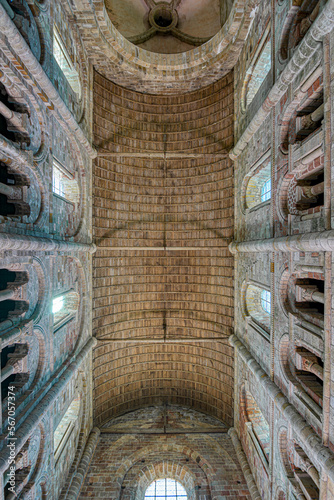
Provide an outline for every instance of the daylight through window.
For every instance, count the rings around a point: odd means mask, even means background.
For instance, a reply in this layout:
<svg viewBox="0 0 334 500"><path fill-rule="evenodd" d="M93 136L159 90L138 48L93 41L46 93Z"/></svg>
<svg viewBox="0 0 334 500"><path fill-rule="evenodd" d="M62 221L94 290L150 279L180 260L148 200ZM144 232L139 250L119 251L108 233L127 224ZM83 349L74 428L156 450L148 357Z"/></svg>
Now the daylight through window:
<svg viewBox="0 0 334 500"><path fill-rule="evenodd" d="M270 314L271 310L271 294L269 291L263 290L261 293L261 304L263 309L269 314Z"/></svg>
<svg viewBox="0 0 334 500"><path fill-rule="evenodd" d="M79 202L80 196L80 191L79 186L77 181L71 173L66 170L55 158L53 162L52 187L53 193L74 204Z"/></svg>
<svg viewBox="0 0 334 500"><path fill-rule="evenodd" d="M261 190L261 201L264 202L270 199L271 197L271 179L269 179L264 182L264 183Z"/></svg>
<svg viewBox="0 0 334 500"><path fill-rule="evenodd" d="M63 174L62 173L56 165L54 163L53 168L53 192L58 195L64 197L65 197L65 190L62 181Z"/></svg>
<svg viewBox="0 0 334 500"><path fill-rule="evenodd" d="M54 449L55 459L57 460L61 454L65 447L77 422L79 416L80 408L80 397L73 400L56 429L54 433Z"/></svg>
<svg viewBox="0 0 334 500"><path fill-rule="evenodd" d="M67 51L56 28L54 26L53 43L53 54L55 59L57 63L74 92L80 95L81 90L79 77L78 73L75 68Z"/></svg>
<svg viewBox="0 0 334 500"><path fill-rule="evenodd" d="M145 495L145 500L153 500L157 499L164 500L162 499L178 500L180 499L185 500L187 499L187 495L186 491L182 485L176 481L172 479L167 478L154 481L147 489Z"/></svg>
<svg viewBox="0 0 334 500"><path fill-rule="evenodd" d="M52 313L55 314L59 312L64 306L64 296L60 296L53 299L52 308Z"/></svg>

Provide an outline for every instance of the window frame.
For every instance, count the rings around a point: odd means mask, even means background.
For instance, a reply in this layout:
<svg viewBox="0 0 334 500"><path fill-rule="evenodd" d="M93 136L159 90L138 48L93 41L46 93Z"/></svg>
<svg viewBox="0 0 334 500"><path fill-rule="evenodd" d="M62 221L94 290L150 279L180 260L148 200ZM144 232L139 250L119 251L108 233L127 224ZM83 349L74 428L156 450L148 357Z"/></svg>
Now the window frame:
<svg viewBox="0 0 334 500"><path fill-rule="evenodd" d="M261 191L261 202L266 202L270 200L271 200L272 194L272 186L271 177L270 177L262 184ZM267 187L269 184L269 190Z"/></svg>
<svg viewBox="0 0 334 500"><path fill-rule="evenodd" d="M67 193L65 188L60 188L61 192L56 192L54 188L54 181L55 177L54 173L57 171L61 175L60 181L65 178L66 179L77 184L78 185L74 175L69 172L63 164L58 161L55 157L53 157L52 170L52 191L53 195L61 199L67 203L73 206L78 202L70 200ZM79 185L78 188L79 190Z"/></svg>
<svg viewBox="0 0 334 500"><path fill-rule="evenodd" d="M156 500L158 499L163 500L167 500L171 498L174 500L187 500L188 496L186 490L182 484L178 481L172 478L159 478L161 479L156 479L152 482L150 484L146 489L144 497L144 500ZM162 495L157 495L157 483L161 483L165 481L165 493ZM175 493L168 493L168 482L174 483L173 486L175 486ZM147 495L147 491L154 485L155 486L154 490L154 494ZM178 489L181 488L181 492L179 494Z"/></svg>
<svg viewBox="0 0 334 500"><path fill-rule="evenodd" d="M241 112L244 113L248 110L252 103L256 95L260 89L263 83L268 76L272 70L272 57L270 61L270 67L268 71L262 80L260 85L250 101L248 101L249 86L250 86L256 67L267 45L270 44L270 56L272 56L272 45L271 28L271 23L269 22L260 39L257 47L251 59L251 63L250 63L245 75L244 80L243 86L241 92L240 105L241 103Z"/></svg>
<svg viewBox="0 0 334 500"><path fill-rule="evenodd" d="M269 149L255 164L248 173L244 177L242 192L243 200L243 213L247 214L258 209L270 204L272 199L272 182L270 154L271 154ZM262 201L262 189L265 183L270 180L271 185L270 196L266 201Z"/></svg>
<svg viewBox="0 0 334 500"><path fill-rule="evenodd" d="M79 293L73 289L71 289L66 291L61 294L57 295L52 298L52 305L53 301L61 297L62 297L62 304L63 302L62 308L55 313L52 312L53 318L53 333L55 333L66 324L71 321L75 318L79 310L80 306L80 301L81 299ZM78 297L78 306L76 310L70 310L64 311L67 313L62 315L59 319L55 319L55 315L63 309L68 307L67 299L70 294L76 294Z"/></svg>
<svg viewBox="0 0 334 500"><path fill-rule="evenodd" d="M81 84L78 71L77 71L73 62L64 43L60 34L59 30L55 24L53 26L53 37L52 41L53 57L68 83L73 91L77 96L80 100L82 91L81 88ZM61 55L67 66L66 69L60 58L56 56L57 51L56 49L60 50Z"/></svg>
<svg viewBox="0 0 334 500"><path fill-rule="evenodd" d="M81 398L79 394L78 396L73 398L71 402L68 406L57 426L53 433L53 443L54 461L56 465L62 455L63 452L66 447L66 444L70 438L74 429L75 429L77 421L79 420L81 409ZM61 424L66 417L68 413L71 409L71 407L75 402L78 406L77 411L74 418L70 418L67 424L65 429L60 437L59 441L55 447L55 436L58 429Z"/></svg>
<svg viewBox="0 0 334 500"><path fill-rule="evenodd" d="M268 314L270 315L271 313L271 292L267 290L263 289L262 288L261 295L261 306L264 311Z"/></svg>

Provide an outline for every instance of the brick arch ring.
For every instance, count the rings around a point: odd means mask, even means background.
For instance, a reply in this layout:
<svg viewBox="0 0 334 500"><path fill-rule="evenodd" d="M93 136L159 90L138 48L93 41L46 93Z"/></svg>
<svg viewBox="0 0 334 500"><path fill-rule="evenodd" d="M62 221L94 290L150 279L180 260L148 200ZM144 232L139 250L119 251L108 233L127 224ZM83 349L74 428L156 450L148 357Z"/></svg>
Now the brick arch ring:
<svg viewBox="0 0 334 500"><path fill-rule="evenodd" d="M194 461L199 464L200 468L204 471L207 476L214 476L215 472L213 468L205 458L195 449L189 448L188 446L180 445L174 443L170 443L167 447L166 451L171 452L175 452L188 458ZM161 443L156 444L142 448L126 459L120 466L116 472L115 475L116 478L124 478L130 468L134 466L139 460L144 459L149 456L157 452L160 453L161 451ZM112 446L109 451L116 449ZM122 441L122 445L125 443Z"/></svg>
<svg viewBox="0 0 334 500"><path fill-rule="evenodd" d="M173 479L181 484L186 490L189 500L195 500L196 496L195 490L196 482L196 478L186 465L179 466L181 465L177 462L165 460L160 462L148 465L141 470L139 477L136 478L137 489L133 500L144 500L146 490L152 482L159 479L163 479L167 477Z"/></svg>
<svg viewBox="0 0 334 500"><path fill-rule="evenodd" d="M155 479L169 478L174 479L183 485L187 492L189 500L195 500L196 496L196 490L200 488L204 491L208 493L207 498L211 500L211 483L214 478L214 471L208 462L196 450L180 445L169 443L167 451L175 455L168 460L161 461L160 457L161 451L161 445L147 446L136 452L121 465L115 475L116 480L119 485L122 500L143 500L146 489ZM180 464L178 457L189 458L190 460L188 465ZM192 465L196 465L197 471L200 470L201 479L192 470ZM134 473L134 467L141 462L143 462L137 473Z"/></svg>

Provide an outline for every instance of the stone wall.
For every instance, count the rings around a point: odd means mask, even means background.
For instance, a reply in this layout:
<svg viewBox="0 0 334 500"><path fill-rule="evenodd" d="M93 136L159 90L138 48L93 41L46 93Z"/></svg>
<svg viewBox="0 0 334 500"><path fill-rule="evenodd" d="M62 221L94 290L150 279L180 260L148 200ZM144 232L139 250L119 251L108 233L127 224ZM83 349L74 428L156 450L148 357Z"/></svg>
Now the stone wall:
<svg viewBox="0 0 334 500"><path fill-rule="evenodd" d="M79 499L97 498L120 498L129 500L142 499L149 484L158 478L171 477L185 486L189 499L200 499L217 498L245 500L251 498L230 438L226 433L220 421L180 406L155 406L132 412L108 422L101 429L101 437L83 488ZM209 433L215 429L216 433Z"/></svg>
<svg viewBox="0 0 334 500"><path fill-rule="evenodd" d="M94 343L91 338L91 255L93 250L91 228L91 158L95 154L88 141L90 133L90 104L88 86L90 75L84 54L63 2L52 2L51 8L47 3L18 1L0 4L1 41L0 46L1 115L0 136L1 208L0 223L1 293L0 306L2 400L1 411L2 437L15 436L12 466L16 467L15 482L9 474L10 458L6 438L0 442L1 498L19 497L29 499L56 499L66 492L82 456L92 425L91 376L91 351ZM53 57L52 48L53 29L56 24L64 40L64 44L80 76L82 92L80 97L75 95ZM72 202L53 192L53 159L60 163L67 183L76 182L77 198ZM63 442L55 455L54 434L71 403L76 398L81 402L72 427L67 424L63 429ZM67 301L67 309L53 315L53 299L67 295L78 298L77 303ZM15 416L15 430L10 424ZM82 129L76 124L80 119Z"/></svg>
<svg viewBox="0 0 334 500"><path fill-rule="evenodd" d="M235 242L230 247L235 256L235 335L230 341L235 348L236 362L235 423L261 498L332 498L332 472L329 465L333 459L332 444L333 409L330 401L332 365L330 355L332 341L331 320L332 244L324 244L330 236L332 203L330 145L332 136L330 51L332 46L331 21L333 14L329 3L299 7L289 2L277 2L273 11L269 5L260 13L241 55L235 84L236 120L235 132L237 141L231 155L235 162ZM250 105L243 110L242 105L251 76L249 52L260 44L265 33L264 22L270 16L270 30L273 47L272 57L271 84L266 79ZM247 304L247 290L255 285L271 292L270 335L263 327ZM269 460L264 459L262 437L256 434L256 427L245 413L245 393L250 393L268 425L266 439L270 443ZM271 165L271 200L247 206L246 194L249 183L261 182L259 174ZM321 247L313 244L319 234L323 234ZM305 22L298 28L300 22L307 17L308 29ZM306 243L298 244L304 237Z"/></svg>

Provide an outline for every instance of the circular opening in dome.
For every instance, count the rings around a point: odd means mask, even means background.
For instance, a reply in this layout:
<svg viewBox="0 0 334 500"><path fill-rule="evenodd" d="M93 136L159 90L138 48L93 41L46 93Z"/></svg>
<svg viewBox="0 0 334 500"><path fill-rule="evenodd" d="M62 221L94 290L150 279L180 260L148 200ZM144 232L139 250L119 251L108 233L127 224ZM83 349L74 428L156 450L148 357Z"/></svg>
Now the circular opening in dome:
<svg viewBox="0 0 334 500"><path fill-rule="evenodd" d="M171 26L173 22L173 15L171 11L166 9L167 8L161 8L154 13L154 21L157 26L161 28L167 28Z"/></svg>
<svg viewBox="0 0 334 500"><path fill-rule="evenodd" d="M184 487L178 482L173 479L166 478L157 480L150 484L145 493L145 500L187 500L187 493Z"/></svg>

